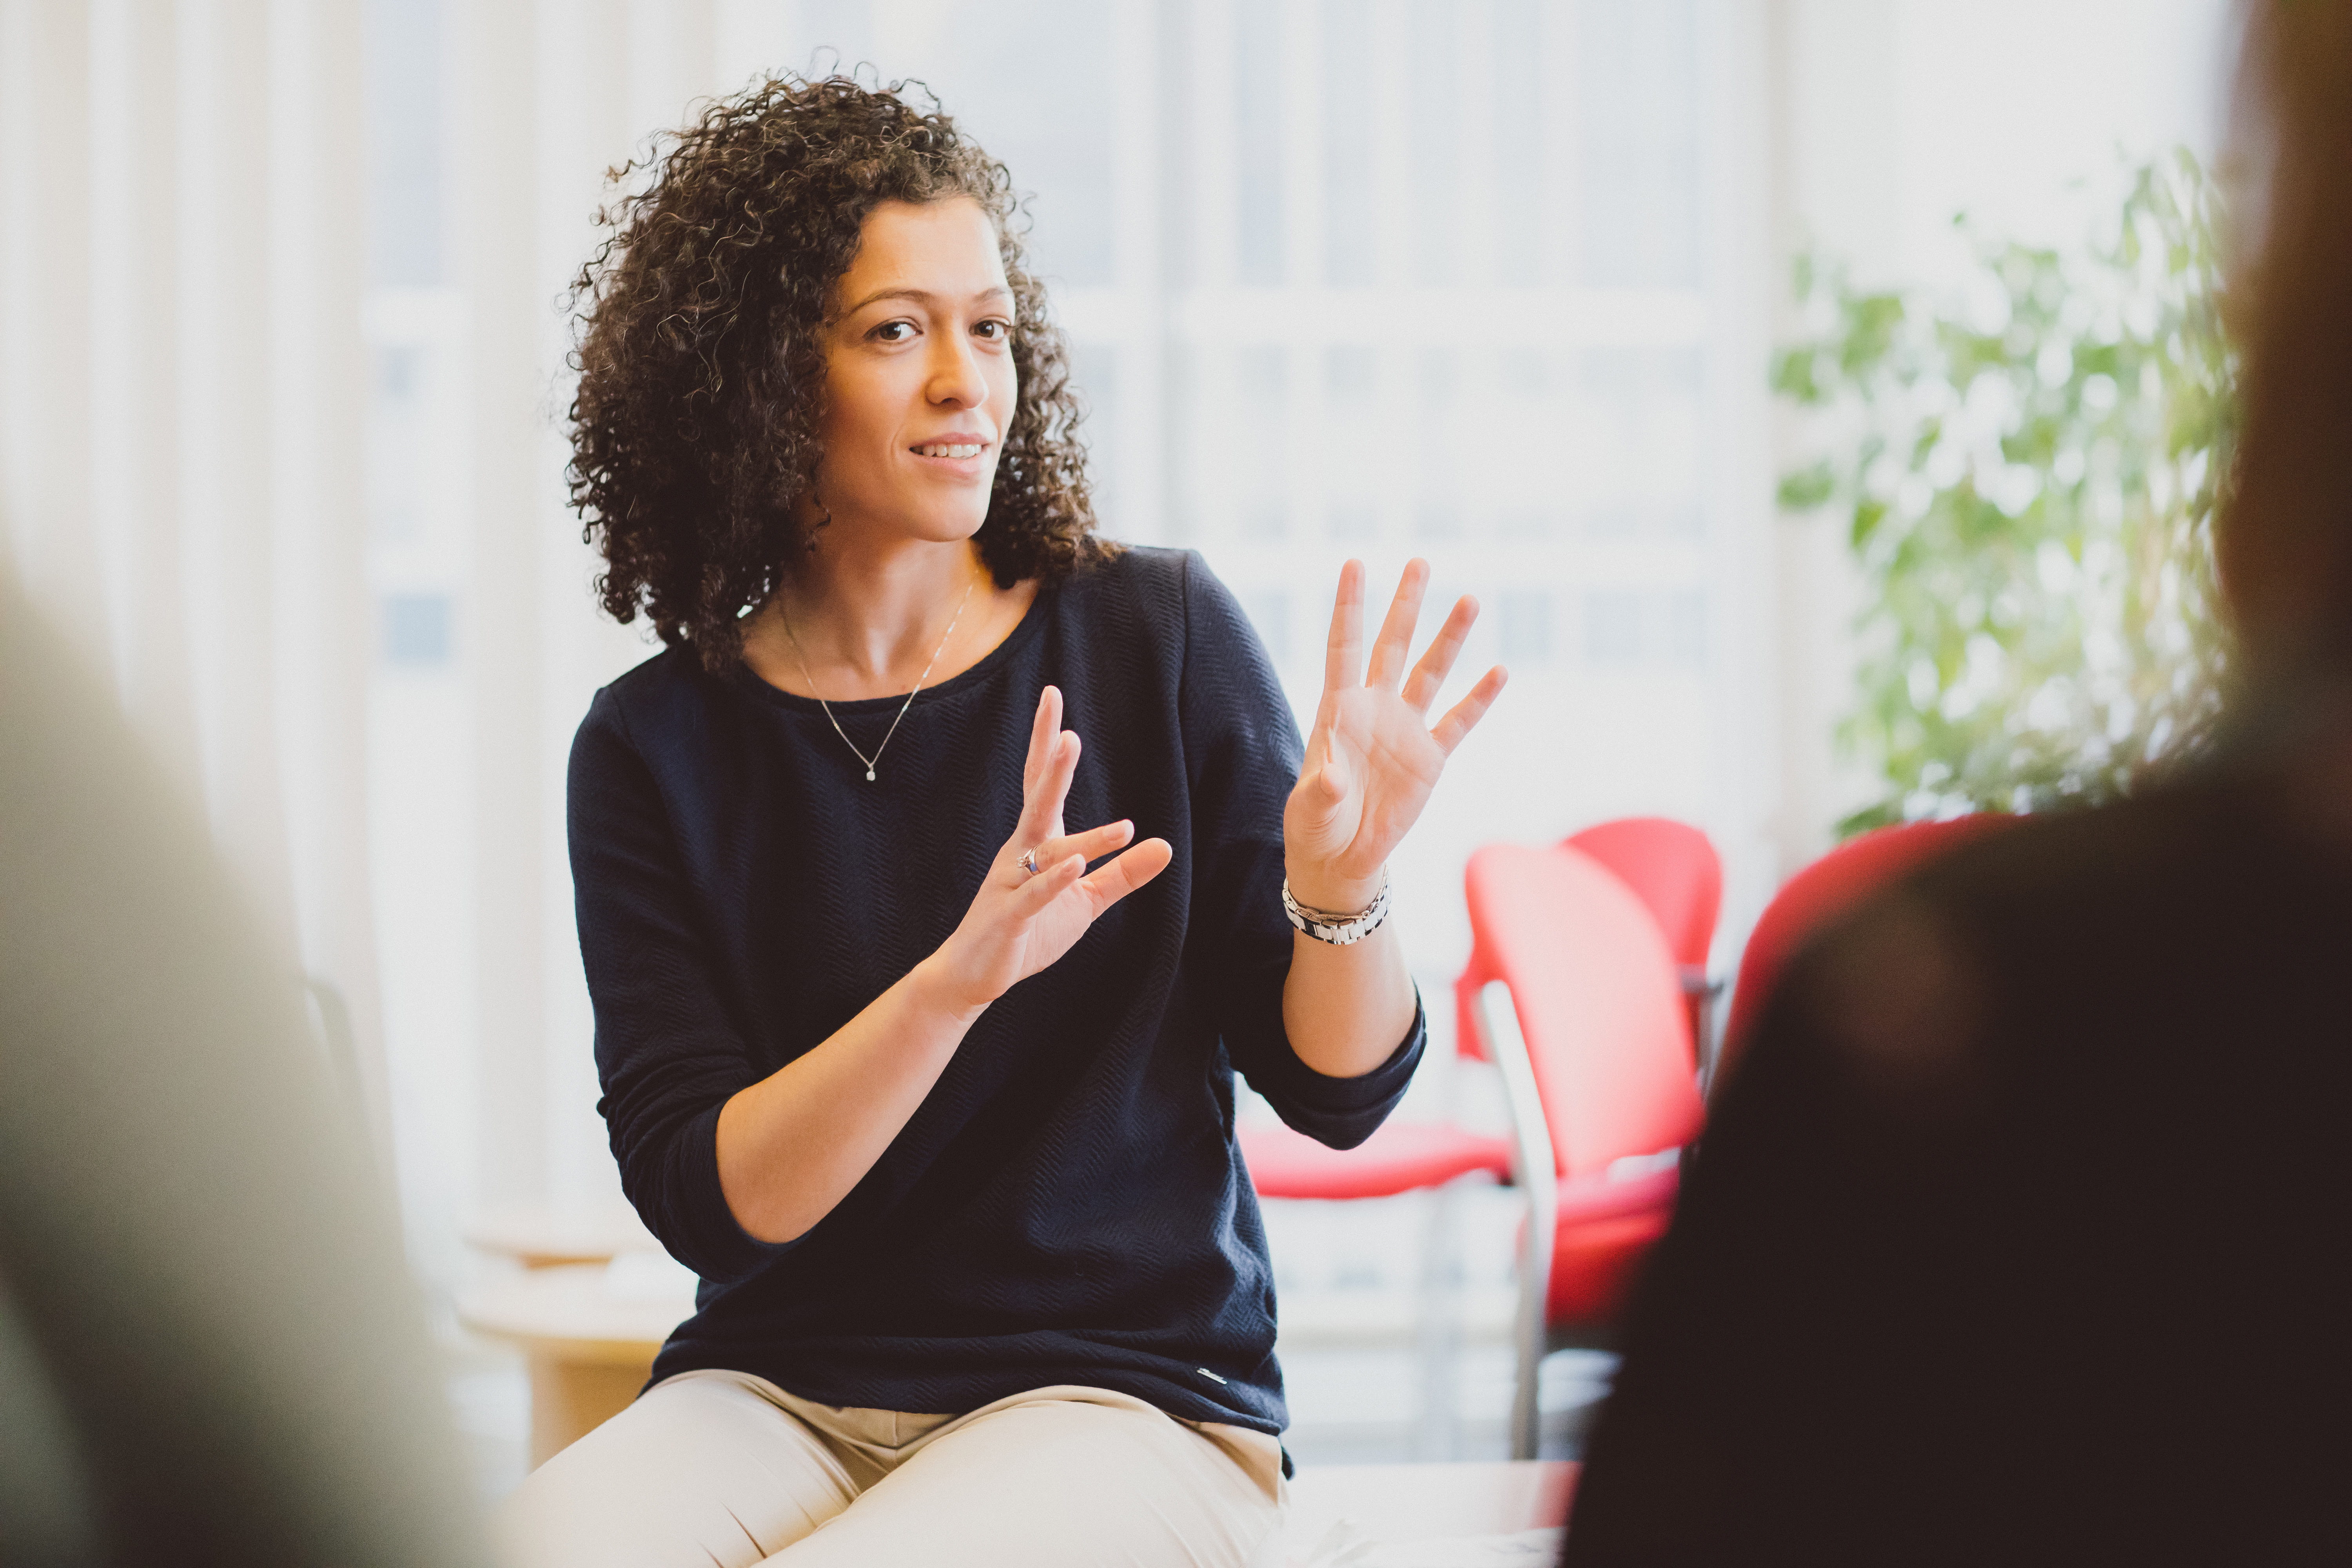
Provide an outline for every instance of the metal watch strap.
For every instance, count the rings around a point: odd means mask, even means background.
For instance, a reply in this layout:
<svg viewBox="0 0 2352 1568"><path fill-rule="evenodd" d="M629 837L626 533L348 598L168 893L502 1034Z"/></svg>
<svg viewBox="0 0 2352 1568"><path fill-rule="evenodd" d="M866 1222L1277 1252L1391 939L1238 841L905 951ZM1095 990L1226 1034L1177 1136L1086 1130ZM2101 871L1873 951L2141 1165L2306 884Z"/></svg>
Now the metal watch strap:
<svg viewBox="0 0 2352 1568"><path fill-rule="evenodd" d="M1381 889L1370 906L1356 915L1348 916L1302 906L1293 894L1286 876L1281 896L1286 918L1295 929L1315 940L1336 945L1349 945L1365 939L1383 922L1390 910L1390 884L1384 872Z"/></svg>

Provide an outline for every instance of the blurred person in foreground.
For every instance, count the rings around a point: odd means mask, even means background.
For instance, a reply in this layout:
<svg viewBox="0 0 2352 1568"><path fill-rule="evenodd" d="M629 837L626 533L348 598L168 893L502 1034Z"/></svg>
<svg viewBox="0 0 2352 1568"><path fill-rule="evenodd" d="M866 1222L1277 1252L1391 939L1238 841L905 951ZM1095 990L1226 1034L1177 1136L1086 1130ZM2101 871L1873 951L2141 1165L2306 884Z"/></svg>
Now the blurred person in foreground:
<svg viewBox="0 0 2352 1568"><path fill-rule="evenodd" d="M0 1560L12 1568L93 1568L100 1564L447 1568L487 1561L387 1195L369 1167L363 1126L305 1024L296 960L265 942L198 818L133 739L104 682L78 664L0 570Z"/></svg>
<svg viewBox="0 0 2352 1568"><path fill-rule="evenodd" d="M1563 1557L1566 1563L2352 1562L2345 1498L2347 1192L2347 978L2352 976L2352 6L2267 5L2248 11L2234 147L2244 185L2232 320L2246 348L2242 461L2216 545L2240 640L2239 689L2219 745L2189 773L2114 808L2025 821L1955 852L1820 940L1790 970L1727 1089L1630 1323L1622 1369L1591 1444Z"/></svg>

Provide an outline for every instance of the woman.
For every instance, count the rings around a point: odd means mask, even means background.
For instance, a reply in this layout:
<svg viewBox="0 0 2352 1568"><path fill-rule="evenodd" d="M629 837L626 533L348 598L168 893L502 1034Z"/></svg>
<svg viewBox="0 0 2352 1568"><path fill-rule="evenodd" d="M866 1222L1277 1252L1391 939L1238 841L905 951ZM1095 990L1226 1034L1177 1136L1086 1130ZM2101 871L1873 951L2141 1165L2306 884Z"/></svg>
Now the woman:
<svg viewBox="0 0 2352 1568"><path fill-rule="evenodd" d="M1339 1147L1367 1137L1402 1094L1423 1045L1423 1017L1387 910L1385 860L1504 680L1494 669L1432 729L1425 716L1476 615L1464 599L1417 665L1406 659L1428 572L1411 566L1365 664L1360 565L1341 574L1321 708L1304 753L1262 649L1223 587L1190 553L1115 547L1095 538L1063 347L1023 260L1007 176L944 117L841 79L773 82L711 109L614 215L614 238L585 273L573 495L607 561L604 603L622 621L647 615L669 648L598 694L572 752L570 836L610 1139L632 1202L703 1286L635 1406L540 1469L508 1510L518 1552L563 1563L1007 1562L1244 1563L1271 1549L1280 1519L1283 1408L1266 1246L1231 1128L1236 1068L1297 1127Z"/></svg>

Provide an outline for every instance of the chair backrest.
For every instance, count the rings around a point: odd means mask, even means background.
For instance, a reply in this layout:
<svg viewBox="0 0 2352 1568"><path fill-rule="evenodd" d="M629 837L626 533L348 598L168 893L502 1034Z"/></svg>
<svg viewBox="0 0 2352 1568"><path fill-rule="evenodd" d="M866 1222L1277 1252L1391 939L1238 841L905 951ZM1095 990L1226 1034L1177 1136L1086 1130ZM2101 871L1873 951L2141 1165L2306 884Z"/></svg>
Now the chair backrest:
<svg viewBox="0 0 2352 1568"><path fill-rule="evenodd" d="M1650 816L1614 819L1588 827L1561 841L1562 847L1583 852L1626 883L1646 907L1661 931L1676 963L1691 972L1705 971L1720 909L1722 887L1721 862L1711 842L1701 829L1672 819ZM1473 951L1455 985L1457 1053L1475 1059L1483 1056L1473 1017L1475 998L1484 985L1497 978L1491 957L1478 947L1475 929ZM1685 993L1695 1049L1702 1012L1698 1000Z"/></svg>
<svg viewBox="0 0 2352 1568"><path fill-rule="evenodd" d="M1720 907L1723 883L1721 862L1707 835L1693 826L1664 817L1639 816L1607 820L1572 835L1562 842L1591 857L1627 883L1654 916L1678 964L1702 969L1707 962Z"/></svg>
<svg viewBox="0 0 2352 1568"><path fill-rule="evenodd" d="M2015 820L2006 815L1987 813L1943 820L1904 823L1875 829L1837 846L1788 879L1763 911L1743 950L1717 1071L1727 1066L1758 1024L1772 988L1790 960L1815 931L1904 875L1969 837Z"/></svg>
<svg viewBox="0 0 2352 1568"><path fill-rule="evenodd" d="M1465 873L1465 890L1475 942L1499 979L1508 984L1562 1175L1597 1173L1617 1159L1679 1146L1696 1135L1703 1113L1692 1070L1688 1028L1675 961L1649 910L1619 877L1575 848L1495 846L1474 852Z"/></svg>

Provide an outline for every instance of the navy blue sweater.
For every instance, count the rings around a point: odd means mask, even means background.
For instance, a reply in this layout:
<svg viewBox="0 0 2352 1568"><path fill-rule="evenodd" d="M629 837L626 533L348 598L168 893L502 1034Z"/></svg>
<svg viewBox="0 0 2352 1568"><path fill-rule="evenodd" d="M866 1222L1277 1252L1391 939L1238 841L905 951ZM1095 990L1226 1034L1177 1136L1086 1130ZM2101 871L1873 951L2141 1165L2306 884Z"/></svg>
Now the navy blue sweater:
<svg viewBox="0 0 2352 1568"><path fill-rule="evenodd" d="M1285 1425L1270 1269L1258 1209L1232 1132L1235 1068L1297 1129L1342 1148L1368 1137L1402 1093L1424 1043L1421 1017L1385 1064L1355 1079L1317 1074L1289 1047L1280 1013L1293 936L1281 912L1282 808L1301 761L1297 731L1260 645L1227 592L1192 552L1133 549L1043 590L1016 630L975 667L917 697L870 782L815 703L771 688L741 666L710 676L684 647L651 658L599 693L574 742L570 775L571 849L605 1118L625 1191L655 1235L702 1279L696 1312L663 1347L655 1376L706 1366L749 1371L821 1404L958 1413L1033 1387L1072 1383L1130 1393L1176 1415L1279 1432ZM724 1100L823 1041L949 937L1019 816L1024 757L1040 688L1055 683L1086 750L1065 808L1069 831L1125 816L1174 847L1171 868L1110 911L1057 963L1011 989L975 1023L929 1096L868 1174L810 1232L783 1246L755 1240L733 1220L718 1182L714 1129ZM900 700L834 704L843 727L871 756Z"/></svg>

